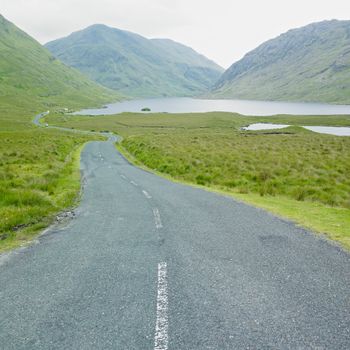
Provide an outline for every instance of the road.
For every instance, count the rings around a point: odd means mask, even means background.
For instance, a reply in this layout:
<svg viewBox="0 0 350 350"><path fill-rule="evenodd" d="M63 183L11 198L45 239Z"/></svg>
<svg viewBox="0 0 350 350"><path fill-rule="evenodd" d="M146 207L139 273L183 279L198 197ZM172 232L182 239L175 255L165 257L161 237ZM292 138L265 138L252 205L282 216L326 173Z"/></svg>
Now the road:
<svg viewBox="0 0 350 350"><path fill-rule="evenodd" d="M110 132L101 132L82 130L75 129L55 126L50 125L41 123L41 119L48 115L51 112L47 111L39 114L35 116L32 122L34 125L39 127L52 129L81 134L88 135L94 135L106 137L109 141L114 142L119 142L123 139L120 135L116 135Z"/></svg>
<svg viewBox="0 0 350 350"><path fill-rule="evenodd" d="M311 233L263 211L235 201L231 198L169 181L132 166L118 153L112 141L91 142L83 150L81 161L84 188L82 200L76 211L76 217L67 223L52 227L31 246L0 257L0 349L153 349L157 350L176 349L350 349L350 261L348 253Z"/></svg>

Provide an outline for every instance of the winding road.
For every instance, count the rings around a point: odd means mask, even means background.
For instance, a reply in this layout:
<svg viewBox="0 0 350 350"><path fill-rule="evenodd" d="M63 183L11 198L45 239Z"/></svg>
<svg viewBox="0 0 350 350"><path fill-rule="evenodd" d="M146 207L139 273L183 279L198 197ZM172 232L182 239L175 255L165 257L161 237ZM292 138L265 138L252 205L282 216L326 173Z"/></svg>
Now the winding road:
<svg viewBox="0 0 350 350"><path fill-rule="evenodd" d="M238 202L228 197L168 181L131 165L118 153L110 136L109 141L88 143L82 154L81 165L84 189L81 204L76 210L76 217L67 223L52 227L32 245L0 257L0 349L138 349L142 350L191 349L350 349L350 256L340 248L305 230L256 208Z"/></svg>

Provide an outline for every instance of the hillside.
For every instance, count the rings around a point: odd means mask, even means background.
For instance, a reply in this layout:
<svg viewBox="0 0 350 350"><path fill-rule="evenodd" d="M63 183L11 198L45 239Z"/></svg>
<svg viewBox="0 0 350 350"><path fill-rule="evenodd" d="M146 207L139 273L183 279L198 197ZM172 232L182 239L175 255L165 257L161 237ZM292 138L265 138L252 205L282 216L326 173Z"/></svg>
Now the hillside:
<svg viewBox="0 0 350 350"><path fill-rule="evenodd" d="M97 82L107 87L118 90L129 96L142 97L167 96L189 96L199 94L209 89L217 80L223 72L222 68L190 48L167 39L148 39L133 33L108 27L104 25L93 25L81 31L74 33L67 37L51 42L45 45L56 57L68 65L79 70Z"/></svg>
<svg viewBox="0 0 350 350"><path fill-rule="evenodd" d="M2 111L10 110L16 107L17 109L21 107L25 110L47 107L63 106L66 107L77 107L90 106L118 99L118 94L101 86L90 80L77 71L65 65L53 57L51 53L32 38L0 15L0 105Z"/></svg>
<svg viewBox="0 0 350 350"><path fill-rule="evenodd" d="M297 29L290 30L276 38L266 42L246 55L243 59L233 64L222 76L216 84L212 93L212 97L267 100L308 101L350 104L350 21L341 21L333 20L316 23Z"/></svg>
<svg viewBox="0 0 350 350"><path fill-rule="evenodd" d="M36 41L0 15L0 219L0 251L16 247L31 239L44 228L52 223L60 212L75 205L81 188L79 162L80 151L85 143L98 137L83 135L46 128L37 128L30 122L37 113L50 109L53 113L62 108L79 108L98 105L118 99L118 94L91 81L79 72L61 63Z"/></svg>

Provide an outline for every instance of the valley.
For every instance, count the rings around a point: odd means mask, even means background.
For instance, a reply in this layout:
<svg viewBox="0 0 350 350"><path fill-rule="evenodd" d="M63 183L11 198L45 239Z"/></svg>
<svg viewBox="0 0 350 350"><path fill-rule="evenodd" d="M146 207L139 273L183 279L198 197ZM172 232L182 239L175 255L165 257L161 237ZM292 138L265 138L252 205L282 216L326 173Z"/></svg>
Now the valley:
<svg viewBox="0 0 350 350"><path fill-rule="evenodd" d="M226 69L200 53L201 49L221 60L217 50L224 43L230 58L239 53L246 35L253 30L253 43L289 25L281 15L268 23L263 15L274 14L278 7L263 3L265 14L255 9L264 22L260 27L241 12L242 5L202 3L196 7L178 2L147 3L114 1L57 3L10 0L4 6L38 41L0 14L0 348L5 350L90 349L156 349L349 349L349 316L350 260L350 20L326 20L293 29L263 43ZM194 49L175 40L195 44ZM302 5L303 14L307 13L307 3ZM125 6L136 7L123 12ZM203 9L210 6L206 17Z"/></svg>
<svg viewBox="0 0 350 350"><path fill-rule="evenodd" d="M32 124L32 120L36 114L48 110L61 113L66 109L82 108L88 106L98 106L109 101L121 99L119 94L94 83L76 71L55 60L52 55L37 42L0 15L0 69L1 73L0 92L0 251L11 249L26 243L46 227L52 223L59 212L76 204L80 190L80 176L79 167L80 153L84 144L92 139L97 139L93 136L73 135L59 130L39 129Z"/></svg>
<svg viewBox="0 0 350 350"><path fill-rule="evenodd" d="M349 170L350 138L313 133L297 125L337 125L350 126L350 116L295 116L287 115L264 117L243 116L217 112L198 114L135 114L129 113L110 116L48 116L45 120L50 124L69 128L99 131L107 130L125 137L118 149L136 164L175 180L229 193L242 200L262 207L289 218L314 230L323 233L349 247L350 233L348 229L350 222L349 210L350 198L350 183L347 177ZM285 129L254 131L241 131L240 127L257 122L292 125Z"/></svg>

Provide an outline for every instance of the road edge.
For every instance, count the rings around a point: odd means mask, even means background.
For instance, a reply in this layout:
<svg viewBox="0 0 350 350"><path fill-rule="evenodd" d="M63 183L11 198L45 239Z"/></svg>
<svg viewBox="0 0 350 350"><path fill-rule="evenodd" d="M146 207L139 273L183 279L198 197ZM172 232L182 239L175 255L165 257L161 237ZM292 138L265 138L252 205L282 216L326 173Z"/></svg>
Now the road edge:
<svg viewBox="0 0 350 350"><path fill-rule="evenodd" d="M350 243L346 243L340 239L337 239L335 233L325 231L318 228L316 224L311 223L309 224L303 223L302 219L295 216L288 216L283 209L273 209L268 205L261 204L260 201L256 200L257 194L240 194L223 190L222 188L208 187L192 183L174 178L169 175L162 173L148 167L140 161L126 149L122 146L121 142L118 143L116 143L116 148L129 163L145 171L177 184L181 184L209 192L228 197L237 202L257 209L262 210L266 213L275 217L282 221L287 222L312 234L317 238L325 241L329 244L347 253L350 253ZM292 199L281 197L273 197L292 203ZM317 206L316 204L309 202L310 208L312 205ZM333 210L338 208L329 208Z"/></svg>

